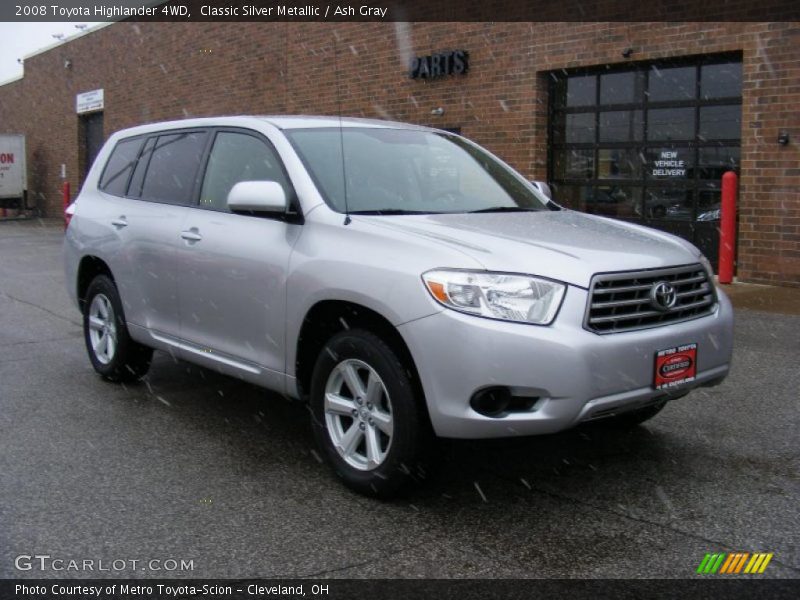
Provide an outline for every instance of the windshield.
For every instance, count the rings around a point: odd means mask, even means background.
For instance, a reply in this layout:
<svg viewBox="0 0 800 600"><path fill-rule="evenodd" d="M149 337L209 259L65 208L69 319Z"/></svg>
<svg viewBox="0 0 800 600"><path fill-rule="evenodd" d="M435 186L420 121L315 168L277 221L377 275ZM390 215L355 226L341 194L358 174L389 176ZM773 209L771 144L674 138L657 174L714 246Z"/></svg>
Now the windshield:
<svg viewBox="0 0 800 600"><path fill-rule="evenodd" d="M294 129L285 132L306 166L329 206L338 212L370 214L457 213L483 211L548 210L548 201L520 176L476 146L459 137L441 132L380 128L345 128Z"/></svg>

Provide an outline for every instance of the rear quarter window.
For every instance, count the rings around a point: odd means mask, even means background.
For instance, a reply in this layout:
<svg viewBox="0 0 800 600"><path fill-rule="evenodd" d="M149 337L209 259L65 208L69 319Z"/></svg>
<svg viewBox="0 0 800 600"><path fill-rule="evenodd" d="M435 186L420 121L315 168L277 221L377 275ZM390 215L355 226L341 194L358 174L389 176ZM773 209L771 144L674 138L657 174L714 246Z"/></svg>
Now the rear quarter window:
<svg viewBox="0 0 800 600"><path fill-rule="evenodd" d="M100 180L99 189L107 193L119 196L125 196L129 179L144 141L142 138L119 141L114 148L106 164Z"/></svg>

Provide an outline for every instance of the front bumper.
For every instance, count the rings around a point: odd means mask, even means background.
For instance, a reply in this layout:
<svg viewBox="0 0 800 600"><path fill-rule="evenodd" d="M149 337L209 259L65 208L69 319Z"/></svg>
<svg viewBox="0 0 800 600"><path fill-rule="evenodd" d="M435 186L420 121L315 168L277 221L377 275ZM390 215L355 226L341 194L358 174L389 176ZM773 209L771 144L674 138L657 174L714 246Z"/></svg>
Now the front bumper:
<svg viewBox="0 0 800 600"><path fill-rule="evenodd" d="M410 349L420 376L434 430L439 436L454 438L484 438L553 433L606 414L635 408L675 396L700 386L717 384L727 375L732 355L733 313L730 302L723 292L718 290L719 302L712 314L693 320L640 331L598 335L582 329L588 291L570 285L559 314L552 326L544 327L485 319L448 310L402 325L399 329ZM655 352L687 343L698 343L696 379L667 393L652 388ZM529 410L489 418L473 410L469 400L476 391L490 386L507 386L514 395L539 398Z"/></svg>

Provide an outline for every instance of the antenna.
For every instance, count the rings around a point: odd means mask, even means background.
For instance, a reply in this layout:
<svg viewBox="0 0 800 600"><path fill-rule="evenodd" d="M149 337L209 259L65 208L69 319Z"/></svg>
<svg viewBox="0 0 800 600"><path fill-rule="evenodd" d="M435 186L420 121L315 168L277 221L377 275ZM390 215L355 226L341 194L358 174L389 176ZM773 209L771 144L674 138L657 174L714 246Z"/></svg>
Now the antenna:
<svg viewBox="0 0 800 600"><path fill-rule="evenodd" d="M342 119L342 108L340 88L340 80L338 68L338 39L334 29L334 69L336 80L336 89L340 139L340 145L342 169L345 216L344 225L349 225L351 221L349 213L345 159Z"/></svg>

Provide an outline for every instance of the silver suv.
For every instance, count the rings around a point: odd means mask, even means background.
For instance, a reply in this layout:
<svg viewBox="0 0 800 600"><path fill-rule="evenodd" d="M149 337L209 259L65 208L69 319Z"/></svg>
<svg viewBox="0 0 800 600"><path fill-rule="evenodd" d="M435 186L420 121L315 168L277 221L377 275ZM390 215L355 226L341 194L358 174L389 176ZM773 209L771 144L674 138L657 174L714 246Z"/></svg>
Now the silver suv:
<svg viewBox="0 0 800 600"><path fill-rule="evenodd" d="M460 136L428 128L381 121L312 117L229 117L152 124L118 132L106 142L72 208L64 247L68 287L83 315L86 345L93 368L111 382L143 378L155 348L310 403L313 429L325 457L348 485L364 493L387 496L424 475L435 437L482 438L552 433L590 421L616 427L635 425L655 415L667 402L697 387L719 384L728 373L732 349L732 308L726 296L714 286L710 264L693 245L674 236L634 225L563 209L494 155Z"/></svg>

